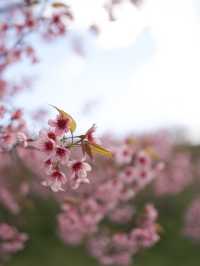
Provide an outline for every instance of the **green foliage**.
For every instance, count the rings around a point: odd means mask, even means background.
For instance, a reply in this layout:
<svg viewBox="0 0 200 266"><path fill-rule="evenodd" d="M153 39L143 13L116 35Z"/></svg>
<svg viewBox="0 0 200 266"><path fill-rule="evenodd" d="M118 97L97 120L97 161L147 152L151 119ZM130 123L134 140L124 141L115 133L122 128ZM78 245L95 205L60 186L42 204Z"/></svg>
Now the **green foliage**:
<svg viewBox="0 0 200 266"><path fill-rule="evenodd" d="M55 266L59 265L66 266L97 266L96 261L89 257L86 252L80 247L69 248L64 245L55 232L56 224L55 216L58 210L57 207L53 201L34 200L35 206L33 206L26 211L26 220L21 222L21 227L30 235L30 239L26 248L11 259L7 266L41 266L45 265L50 266ZM182 219L185 209L194 195L194 190L190 189L181 195L172 197L167 197L159 200L146 195L140 202L142 206L142 200L147 200L154 202L160 213L160 218L159 222L162 226L164 230L161 236L161 241L151 249L144 251L134 258L133 265L146 266L198 266L200 259L200 245L196 244L189 240L184 238L181 234Z"/></svg>

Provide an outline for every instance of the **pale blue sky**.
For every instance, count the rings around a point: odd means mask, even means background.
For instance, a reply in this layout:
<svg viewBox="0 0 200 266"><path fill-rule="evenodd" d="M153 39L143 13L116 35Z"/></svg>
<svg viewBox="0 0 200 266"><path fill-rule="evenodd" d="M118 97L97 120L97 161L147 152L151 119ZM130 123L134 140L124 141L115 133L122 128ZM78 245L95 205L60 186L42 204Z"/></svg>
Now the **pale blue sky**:
<svg viewBox="0 0 200 266"><path fill-rule="evenodd" d="M188 127L195 138L200 139L199 101L200 95L199 91L200 81L199 69L200 65L200 15L200 4L198 0L153 0L149 0L144 10L140 13L135 21L128 20L127 33L119 32L119 37L113 33L115 29L102 35L100 41L95 42L92 37L84 33L83 29L74 31L68 41L60 40L51 45L40 45L42 64L32 69L32 73L39 77L35 85L35 91L30 95L26 94L17 101L25 107L32 108L40 105L45 106L49 103L62 107L79 119L81 128L86 127L95 122L102 131L111 130L121 133L129 131L145 130L174 125ZM70 40L82 37L88 53L84 59L73 55L70 51ZM84 103L95 101L91 114L82 115ZM134 28L136 24L139 29L136 33L137 38L134 37ZM127 41L121 42L120 37L121 36Z"/></svg>

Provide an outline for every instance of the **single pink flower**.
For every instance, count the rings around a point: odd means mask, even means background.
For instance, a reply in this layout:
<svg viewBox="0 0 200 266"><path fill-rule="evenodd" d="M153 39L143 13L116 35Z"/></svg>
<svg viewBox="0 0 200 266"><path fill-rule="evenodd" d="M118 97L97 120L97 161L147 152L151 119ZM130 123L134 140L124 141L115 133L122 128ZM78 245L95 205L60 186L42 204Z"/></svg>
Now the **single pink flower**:
<svg viewBox="0 0 200 266"><path fill-rule="evenodd" d="M56 143L57 137L56 135L55 132L51 131L47 131L47 134L48 138L49 138L55 141Z"/></svg>
<svg viewBox="0 0 200 266"><path fill-rule="evenodd" d="M71 120L67 117L65 117L61 115L57 115L56 119L54 120L50 119L48 122L48 123L51 127L55 128L55 133L57 136L61 136L65 134L65 133L69 131L70 121Z"/></svg>
<svg viewBox="0 0 200 266"><path fill-rule="evenodd" d="M20 144L22 144L22 145L24 148L28 146L27 138L26 134L22 132L18 132L17 135L17 139Z"/></svg>
<svg viewBox="0 0 200 266"><path fill-rule="evenodd" d="M12 130L7 130L7 131L2 133L0 136L0 145L3 150L5 149L6 150L11 150L14 145L15 145L16 141L16 134L11 131Z"/></svg>
<svg viewBox="0 0 200 266"><path fill-rule="evenodd" d="M87 139L89 143L94 144L100 144L100 140L94 136L94 134L96 130L96 125L94 125L86 132L85 137L85 139Z"/></svg>
<svg viewBox="0 0 200 266"><path fill-rule="evenodd" d="M23 114L21 110L19 109L17 110L16 111L12 113L11 118L11 120L17 120L21 119Z"/></svg>
<svg viewBox="0 0 200 266"><path fill-rule="evenodd" d="M3 251L3 255L8 255L12 253L14 253L24 248L24 245L28 238L28 237L26 234L18 232L16 228L4 223L0 223L0 246L1 256Z"/></svg>
<svg viewBox="0 0 200 266"><path fill-rule="evenodd" d="M55 149L56 145L54 140L53 139L48 137L48 134L45 133L47 132L41 131L37 140L32 143L32 147L33 146L46 154L47 156L51 155L55 153Z"/></svg>
<svg viewBox="0 0 200 266"><path fill-rule="evenodd" d="M62 187L67 181L65 174L58 169L54 169L51 173L47 178L46 180L42 182L42 185L49 187L50 187L53 192L64 191L63 187Z"/></svg>
<svg viewBox="0 0 200 266"><path fill-rule="evenodd" d="M70 154L70 150L63 147L56 147L55 153L55 157L54 158L60 162L62 164L66 164L69 160Z"/></svg>
<svg viewBox="0 0 200 266"><path fill-rule="evenodd" d="M120 178L123 182L123 183L128 184L130 184L137 179L136 174L136 169L132 166L127 166L120 174L119 176Z"/></svg>
<svg viewBox="0 0 200 266"><path fill-rule="evenodd" d="M114 154L116 162L119 164L127 164L131 162L133 155L134 152L133 151L128 145L124 145L114 150Z"/></svg>
<svg viewBox="0 0 200 266"><path fill-rule="evenodd" d="M140 151L137 157L137 163L142 167L150 167L151 163L151 159L145 151Z"/></svg>
<svg viewBox="0 0 200 266"><path fill-rule="evenodd" d="M82 183L88 183L90 182L87 176L87 172L91 171L92 168L91 167L88 163L85 162L85 158L81 159L83 160L76 161L76 160L69 162L69 166L70 166L72 171L72 175L71 175L70 179L72 183L72 187L73 189L77 189L80 185Z"/></svg>
<svg viewBox="0 0 200 266"><path fill-rule="evenodd" d="M0 239L3 240L9 240L14 238L16 234L16 233L15 229L7 224L3 223L1 223L0 226Z"/></svg>

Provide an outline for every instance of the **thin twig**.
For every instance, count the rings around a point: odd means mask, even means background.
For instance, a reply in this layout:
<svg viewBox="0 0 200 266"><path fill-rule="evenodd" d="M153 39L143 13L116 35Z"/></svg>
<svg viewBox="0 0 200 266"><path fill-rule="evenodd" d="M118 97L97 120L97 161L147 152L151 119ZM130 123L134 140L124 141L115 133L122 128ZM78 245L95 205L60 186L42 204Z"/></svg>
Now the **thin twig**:
<svg viewBox="0 0 200 266"><path fill-rule="evenodd" d="M25 38L26 37L35 31L34 29L31 29L27 31L22 33L13 45L9 50L2 53L0 53L0 59L2 59L4 57L8 57L11 52L18 46L22 43ZM39 21L42 20L42 16L46 8L46 7L48 0L43 0L42 6L37 18ZM27 6L23 4L22 6L21 4L21 7L25 7Z"/></svg>

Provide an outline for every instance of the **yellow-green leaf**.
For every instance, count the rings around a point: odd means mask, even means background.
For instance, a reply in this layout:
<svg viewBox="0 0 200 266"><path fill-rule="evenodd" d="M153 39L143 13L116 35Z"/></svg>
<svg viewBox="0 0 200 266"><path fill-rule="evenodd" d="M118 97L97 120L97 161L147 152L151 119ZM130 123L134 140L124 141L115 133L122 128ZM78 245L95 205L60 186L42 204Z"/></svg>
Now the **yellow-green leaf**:
<svg viewBox="0 0 200 266"><path fill-rule="evenodd" d="M27 5L29 6L34 5L39 3L39 1L37 0L33 0L29 2L28 3Z"/></svg>
<svg viewBox="0 0 200 266"><path fill-rule="evenodd" d="M84 152L91 158L89 159L93 159L93 156L92 149L89 142L84 142L83 145Z"/></svg>
<svg viewBox="0 0 200 266"><path fill-rule="evenodd" d="M64 198L64 203L69 204L73 204L74 205L79 203L79 202L78 198L72 197L68 197Z"/></svg>
<svg viewBox="0 0 200 266"><path fill-rule="evenodd" d="M76 121L72 118L73 117L64 111L53 105L51 105L52 107L56 109L59 113L59 114L65 118L71 119L70 120L70 126L69 128L72 133L76 130L77 124L76 126Z"/></svg>
<svg viewBox="0 0 200 266"><path fill-rule="evenodd" d="M160 224L156 223L155 225L157 233L161 234L164 233L164 229L163 228Z"/></svg>
<svg viewBox="0 0 200 266"><path fill-rule="evenodd" d="M159 160L160 158L158 154L155 150L156 149L154 149L151 147L147 147L145 150L145 151L151 158L155 160Z"/></svg>
<svg viewBox="0 0 200 266"><path fill-rule="evenodd" d="M52 6L55 8L62 8L65 7L63 8L69 7L65 4L60 2L56 2L52 3Z"/></svg>
<svg viewBox="0 0 200 266"><path fill-rule="evenodd" d="M112 157L112 153L108 150L101 146L97 144L94 144L90 143L91 150L93 153L97 153L106 157L110 157L110 158Z"/></svg>

